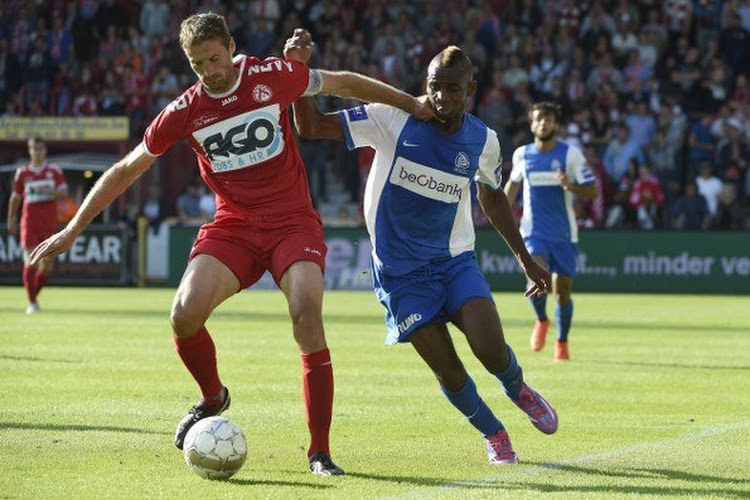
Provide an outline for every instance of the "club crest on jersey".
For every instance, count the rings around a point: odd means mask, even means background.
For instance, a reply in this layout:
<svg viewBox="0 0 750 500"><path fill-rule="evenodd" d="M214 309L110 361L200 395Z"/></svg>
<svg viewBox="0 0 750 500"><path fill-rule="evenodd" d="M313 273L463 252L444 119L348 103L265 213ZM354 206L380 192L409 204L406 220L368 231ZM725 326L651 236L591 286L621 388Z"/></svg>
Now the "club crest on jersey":
<svg viewBox="0 0 750 500"><path fill-rule="evenodd" d="M193 136L203 149L211 165L213 172L217 173L241 169L256 165L278 155L283 151L284 143L283 133L279 124L281 111L279 105L275 104L260 109L240 114L210 125L194 132Z"/></svg>
<svg viewBox="0 0 750 500"><path fill-rule="evenodd" d="M454 161L454 171L462 175L466 175L470 166L471 166L469 158L465 152L459 152L456 157Z"/></svg>
<svg viewBox="0 0 750 500"><path fill-rule="evenodd" d="M551 168L553 171L557 171L562 170L562 166L561 162L557 159L553 159L551 162Z"/></svg>
<svg viewBox="0 0 750 500"><path fill-rule="evenodd" d="M272 90L267 85L263 84L259 84L254 87L252 94L255 101L259 103L263 103L268 101L272 98L273 94Z"/></svg>

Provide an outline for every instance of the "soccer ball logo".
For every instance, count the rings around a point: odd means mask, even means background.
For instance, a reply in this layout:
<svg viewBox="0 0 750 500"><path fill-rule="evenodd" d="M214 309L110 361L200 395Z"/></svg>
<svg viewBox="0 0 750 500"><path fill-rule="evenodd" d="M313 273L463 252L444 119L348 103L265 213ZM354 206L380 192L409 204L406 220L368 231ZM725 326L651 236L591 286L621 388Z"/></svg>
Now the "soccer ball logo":
<svg viewBox="0 0 750 500"><path fill-rule="evenodd" d="M207 479L225 479L230 477L240 470L247 458L247 446L246 439L241 429L228 419L218 416L214 416L200 420L190 429L185 438L183 449L185 461L196 474Z"/></svg>

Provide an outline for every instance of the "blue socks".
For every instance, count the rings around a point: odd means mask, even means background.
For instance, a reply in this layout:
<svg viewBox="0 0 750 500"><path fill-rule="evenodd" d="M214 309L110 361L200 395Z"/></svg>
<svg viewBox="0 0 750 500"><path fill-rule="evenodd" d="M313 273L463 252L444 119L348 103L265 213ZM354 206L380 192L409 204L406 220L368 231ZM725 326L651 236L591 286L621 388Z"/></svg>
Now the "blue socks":
<svg viewBox="0 0 750 500"><path fill-rule="evenodd" d="M509 345L507 345L507 350L510 360L508 366L503 370L494 374L500 381L504 388L506 395L512 399L517 399L519 392L523 385L523 375L522 368L518 365L515 354Z"/></svg>
<svg viewBox="0 0 750 500"><path fill-rule="evenodd" d="M546 307L547 297L547 293L537 297L531 297L529 300L533 307L539 321L545 321L547 318Z"/></svg>
<svg viewBox="0 0 750 500"><path fill-rule="evenodd" d="M504 428L502 424L494 415L490 409L478 394L475 384L471 377L467 375L467 379L463 388L456 392L451 392L441 386L441 390L447 398L460 412L466 416L471 424L485 436L495 435Z"/></svg>
<svg viewBox="0 0 750 500"><path fill-rule="evenodd" d="M573 302L571 299L566 305L557 305L555 313L558 331L558 336L557 340L561 342L567 342L568 335L571 324L573 312Z"/></svg>

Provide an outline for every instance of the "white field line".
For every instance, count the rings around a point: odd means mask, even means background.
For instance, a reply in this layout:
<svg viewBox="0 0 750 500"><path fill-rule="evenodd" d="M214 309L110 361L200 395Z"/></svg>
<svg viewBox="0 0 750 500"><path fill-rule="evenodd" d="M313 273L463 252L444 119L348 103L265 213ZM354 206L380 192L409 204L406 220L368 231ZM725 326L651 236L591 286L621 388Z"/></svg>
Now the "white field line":
<svg viewBox="0 0 750 500"><path fill-rule="evenodd" d="M383 497L379 500L411 500L421 498L434 498L444 490L449 490L463 487L487 484L509 479L542 474L547 471L562 468L568 465L587 463L609 459L640 451L663 448L676 444L701 440L710 437L729 432L750 428L750 421L736 423L719 426L704 427L701 431L677 436L661 440L640 443L612 449L596 454L578 456L555 463L551 463L507 472L481 478L449 482L439 485L415 489L393 496ZM500 466L514 468L515 466Z"/></svg>

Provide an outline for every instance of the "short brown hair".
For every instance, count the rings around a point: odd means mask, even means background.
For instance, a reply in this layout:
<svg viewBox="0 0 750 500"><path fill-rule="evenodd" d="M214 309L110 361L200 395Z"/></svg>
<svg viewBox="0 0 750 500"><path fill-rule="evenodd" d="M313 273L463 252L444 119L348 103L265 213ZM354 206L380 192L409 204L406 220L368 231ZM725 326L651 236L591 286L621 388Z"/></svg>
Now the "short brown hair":
<svg viewBox="0 0 750 500"><path fill-rule="evenodd" d="M561 123L562 117L561 106L556 103L548 101L541 101L533 104L528 112L528 118L531 123L533 112L538 111L543 116L548 115L552 115L555 117L557 124Z"/></svg>
<svg viewBox="0 0 750 500"><path fill-rule="evenodd" d="M191 16L182 21L180 29L179 39L181 47L185 50L194 45L210 40L217 40L228 48L231 36L224 17L216 13L208 12L210 13L196 14Z"/></svg>

